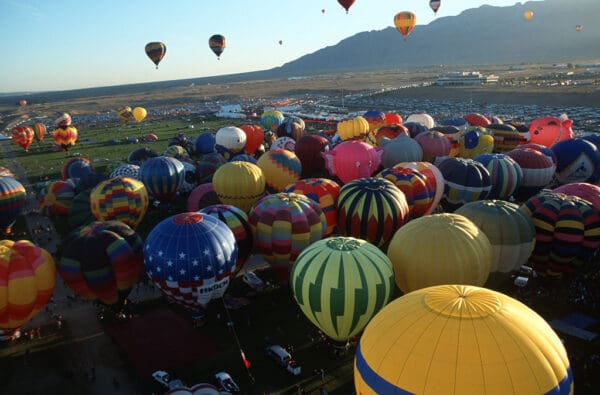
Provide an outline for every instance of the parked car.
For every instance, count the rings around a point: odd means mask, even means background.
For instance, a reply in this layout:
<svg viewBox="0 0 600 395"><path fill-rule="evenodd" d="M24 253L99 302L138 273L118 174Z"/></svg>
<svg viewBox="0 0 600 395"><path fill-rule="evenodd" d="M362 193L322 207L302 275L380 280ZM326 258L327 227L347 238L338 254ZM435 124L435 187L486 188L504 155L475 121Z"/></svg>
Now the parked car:
<svg viewBox="0 0 600 395"><path fill-rule="evenodd" d="M243 274L242 279L244 283L245 283L251 288L256 291L262 291L264 290L266 286L262 279L259 278L254 271L248 271Z"/></svg>
<svg viewBox="0 0 600 395"><path fill-rule="evenodd" d="M270 345L265 350L266 354L272 359L279 365L283 367L292 375L297 376L301 374L301 366L294 360L292 358L291 354L280 345Z"/></svg>
<svg viewBox="0 0 600 395"><path fill-rule="evenodd" d="M239 387L232 378L227 372L219 372L214 375L214 378L219 387L220 390L225 391L232 394L240 392Z"/></svg>

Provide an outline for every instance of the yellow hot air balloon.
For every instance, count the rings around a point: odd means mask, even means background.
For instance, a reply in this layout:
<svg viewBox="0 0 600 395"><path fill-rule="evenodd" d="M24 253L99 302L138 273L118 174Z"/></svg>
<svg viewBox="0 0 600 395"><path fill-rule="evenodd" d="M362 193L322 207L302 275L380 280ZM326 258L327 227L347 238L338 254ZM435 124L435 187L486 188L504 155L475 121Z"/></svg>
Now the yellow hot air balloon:
<svg viewBox="0 0 600 395"><path fill-rule="evenodd" d="M576 25L576 31L579 32L583 30L583 26L581 25Z"/></svg>
<svg viewBox="0 0 600 395"><path fill-rule="evenodd" d="M394 20L394 24L399 32L404 36L405 41L407 37L413 29L416 24L416 16L414 13L407 11L403 11L395 15Z"/></svg>
<svg viewBox="0 0 600 395"><path fill-rule="evenodd" d="M341 121L337 125L337 132L341 139L344 140L359 138L361 139L365 137L369 131L369 123L365 118L361 116L357 116L357 117Z"/></svg>
<svg viewBox="0 0 600 395"><path fill-rule="evenodd" d="M524 17L526 20L530 20L533 16L533 12L534 11L528 10L524 12Z"/></svg>
<svg viewBox="0 0 600 395"><path fill-rule="evenodd" d="M561 340L547 322L528 306L504 294L483 288L461 285L439 285L409 293L388 304L368 324L357 347L354 368L355 393L364 395L385 394L572 394L574 390L573 377L567 353Z"/></svg>
<svg viewBox="0 0 600 395"><path fill-rule="evenodd" d="M224 204L236 206L245 212L249 212L255 202L264 196L265 188L265 178L260 167L252 163L239 161L233 161L223 165L213 174L213 187L220 201Z"/></svg>
<svg viewBox="0 0 600 395"><path fill-rule="evenodd" d="M141 107L135 107L132 111L133 117L136 121L137 122L141 122L146 117L147 113L146 109Z"/></svg>

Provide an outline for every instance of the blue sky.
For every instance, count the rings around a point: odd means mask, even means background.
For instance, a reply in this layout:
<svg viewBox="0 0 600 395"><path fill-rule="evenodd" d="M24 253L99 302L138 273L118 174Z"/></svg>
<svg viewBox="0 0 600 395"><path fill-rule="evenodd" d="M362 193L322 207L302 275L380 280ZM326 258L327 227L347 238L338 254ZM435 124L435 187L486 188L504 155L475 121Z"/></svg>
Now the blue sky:
<svg viewBox="0 0 600 395"><path fill-rule="evenodd" d="M380 30L393 25L393 16L399 11L413 11L417 16L417 25L429 24L435 17L427 0L356 0L348 13L334 0L131 0L125 1L103 0L0 0L0 35L3 39L2 60L0 64L0 92L60 90L220 75L267 69L278 66L326 46L334 45L343 39L361 31ZM456 15L464 10L486 4L501 6L515 5L515 0L443 0L437 18ZM144 52L144 44L151 41L163 41L167 47L166 55L157 71ZM227 46L219 61L208 47L208 38L215 33L225 35Z"/></svg>

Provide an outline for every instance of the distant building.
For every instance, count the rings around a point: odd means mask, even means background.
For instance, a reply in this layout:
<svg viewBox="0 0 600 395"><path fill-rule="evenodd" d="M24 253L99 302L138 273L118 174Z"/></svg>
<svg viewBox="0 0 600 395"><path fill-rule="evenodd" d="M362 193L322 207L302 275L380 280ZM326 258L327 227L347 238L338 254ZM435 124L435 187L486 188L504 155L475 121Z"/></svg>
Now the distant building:
<svg viewBox="0 0 600 395"><path fill-rule="evenodd" d="M498 82L498 76L491 74L489 76L485 76L479 72L475 71L469 72L450 72L440 75L437 80L435 84L440 86L447 85L478 85Z"/></svg>

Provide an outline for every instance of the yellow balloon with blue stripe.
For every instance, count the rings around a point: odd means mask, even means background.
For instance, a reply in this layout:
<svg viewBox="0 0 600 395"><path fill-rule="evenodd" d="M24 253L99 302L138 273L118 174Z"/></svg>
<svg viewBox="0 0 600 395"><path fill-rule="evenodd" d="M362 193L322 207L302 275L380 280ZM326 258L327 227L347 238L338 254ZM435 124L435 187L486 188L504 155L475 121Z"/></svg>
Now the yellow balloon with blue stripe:
<svg viewBox="0 0 600 395"><path fill-rule="evenodd" d="M354 367L355 390L357 394L416 394L433 395L456 394L466 395L495 394L543 394L564 395L573 393L573 377L566 351L560 339L545 320L524 304L503 294L488 289L464 285L440 285L414 291L388 304L368 324L357 348Z"/></svg>

